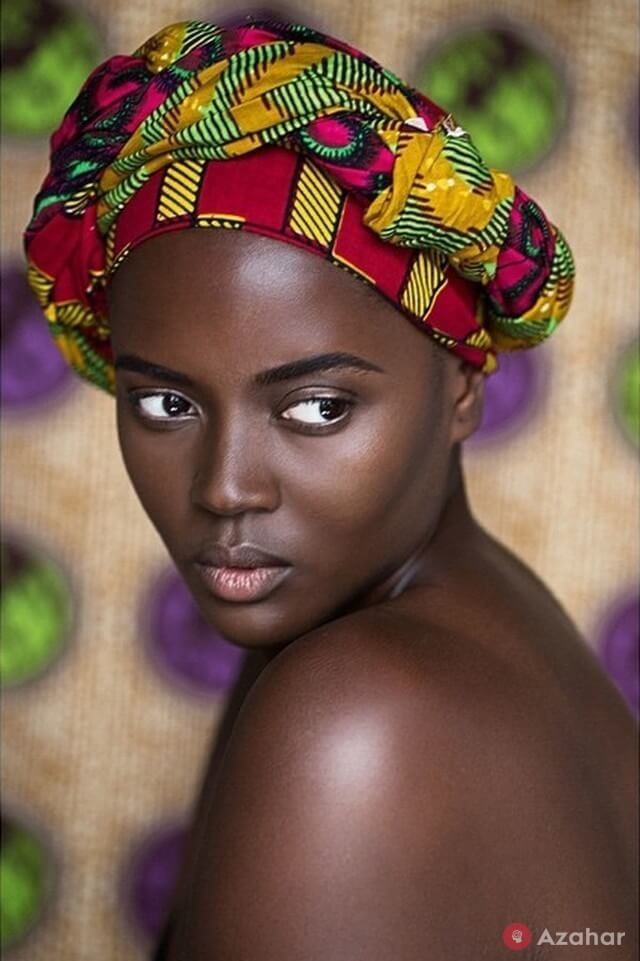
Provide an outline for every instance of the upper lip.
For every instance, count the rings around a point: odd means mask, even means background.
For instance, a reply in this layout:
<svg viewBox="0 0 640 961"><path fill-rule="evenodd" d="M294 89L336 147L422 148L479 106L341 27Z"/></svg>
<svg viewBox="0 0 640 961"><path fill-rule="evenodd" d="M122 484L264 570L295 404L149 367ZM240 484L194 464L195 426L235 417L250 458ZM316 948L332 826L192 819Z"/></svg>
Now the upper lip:
<svg viewBox="0 0 640 961"><path fill-rule="evenodd" d="M283 566L290 566L289 562L261 548L254 544L245 542L241 544L229 546L217 543L202 550L195 558L195 562L206 566L244 568L253 568Z"/></svg>

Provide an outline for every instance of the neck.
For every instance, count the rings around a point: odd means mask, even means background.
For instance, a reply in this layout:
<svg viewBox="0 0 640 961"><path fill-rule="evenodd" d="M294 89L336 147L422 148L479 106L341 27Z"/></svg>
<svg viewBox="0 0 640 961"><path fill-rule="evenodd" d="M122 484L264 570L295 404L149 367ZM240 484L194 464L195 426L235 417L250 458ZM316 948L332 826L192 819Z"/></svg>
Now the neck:
<svg viewBox="0 0 640 961"><path fill-rule="evenodd" d="M435 531L429 541L428 552L448 555L452 549L458 551L462 540L476 539L482 533L482 529L473 516L467 497L466 484L462 468L459 444L452 455L445 495L442 508Z"/></svg>
<svg viewBox="0 0 640 961"><path fill-rule="evenodd" d="M446 494L435 531L425 549L425 577L420 580L426 582L455 563L460 554L460 545L464 544L470 547L478 543L486 534L473 516L467 496L466 485L458 449L452 458Z"/></svg>
<svg viewBox="0 0 640 961"><path fill-rule="evenodd" d="M470 545L477 542L482 535L482 530L473 517L467 498L465 483L460 460L459 448L455 448L452 456L441 509L433 528L427 532L419 545L394 572L358 599L349 610L368 607L397 597L410 587L432 583L440 578L454 567L460 556L460 544Z"/></svg>

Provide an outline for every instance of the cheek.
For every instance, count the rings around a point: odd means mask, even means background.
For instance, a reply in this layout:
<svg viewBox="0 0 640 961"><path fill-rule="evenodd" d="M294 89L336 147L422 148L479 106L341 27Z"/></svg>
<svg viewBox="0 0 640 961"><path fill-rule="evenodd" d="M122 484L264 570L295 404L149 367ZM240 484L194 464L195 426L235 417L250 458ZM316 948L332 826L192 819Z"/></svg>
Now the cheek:
<svg viewBox="0 0 640 961"><path fill-rule="evenodd" d="M118 404L117 429L121 453L128 476L142 506L161 535L175 522L181 522L180 515L184 501L184 488L187 481L187 457L176 455L175 444L157 442L163 438L136 428L129 415L123 412Z"/></svg>
<svg viewBox="0 0 640 961"><path fill-rule="evenodd" d="M412 417L403 416L404 408L399 404L380 416L333 436L309 442L306 456L298 464L295 478L290 475L289 493L297 514L343 543L348 540L369 547L378 537L383 541L389 530L397 530L398 525L415 517L416 510L424 509L431 491L436 491L442 486L446 459L441 431L435 428L433 421L422 412Z"/></svg>

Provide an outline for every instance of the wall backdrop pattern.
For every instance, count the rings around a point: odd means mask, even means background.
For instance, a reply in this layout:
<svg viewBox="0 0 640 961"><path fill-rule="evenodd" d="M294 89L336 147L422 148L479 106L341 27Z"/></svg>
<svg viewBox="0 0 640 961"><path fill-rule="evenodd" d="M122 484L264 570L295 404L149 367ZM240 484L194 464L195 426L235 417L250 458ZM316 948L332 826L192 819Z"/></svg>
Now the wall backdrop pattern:
<svg viewBox="0 0 640 961"><path fill-rule="evenodd" d="M3 692L2 947L14 961L116 961L144 959L161 925L181 856L184 832L204 758L245 655L204 623L131 490L118 452L112 399L70 375L51 339L24 276L20 237L46 169L47 139L93 66L113 53L128 53L165 23L187 18L220 19L251 9L194 0L112 0L108 8L97 0L6 0L2 8L3 123L2 236L3 583L0 676ZM640 381L637 187L640 159L637 144L638 8L629 0L391 0L310 0L269 9L349 40L450 108L492 164L512 170L565 232L576 253L577 291L571 314L549 342L537 350L503 357L500 372L489 380L483 425L464 450L471 500L480 519L540 573L572 616L633 711L638 706L638 450Z"/></svg>

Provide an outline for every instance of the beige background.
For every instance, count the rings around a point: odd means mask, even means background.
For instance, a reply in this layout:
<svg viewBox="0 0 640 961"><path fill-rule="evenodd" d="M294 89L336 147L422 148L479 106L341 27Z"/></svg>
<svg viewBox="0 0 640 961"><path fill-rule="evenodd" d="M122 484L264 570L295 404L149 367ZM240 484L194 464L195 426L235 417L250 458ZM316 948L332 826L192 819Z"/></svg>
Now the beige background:
<svg viewBox="0 0 640 961"><path fill-rule="evenodd" d="M154 569L163 570L167 555L129 488L116 446L113 401L98 391L80 384L67 400L36 417L4 420L4 523L33 535L71 570L81 605L72 647L48 676L5 695L2 776L6 803L26 810L49 831L59 855L60 881L52 910L28 942L10 956L31 961L119 961L145 957L144 949L129 932L117 901L117 879L130 844L155 822L186 815L208 737L218 718L222 702L190 700L150 670L137 636L136 619L141 589ZM408 75L422 51L460 18L502 14L544 37L563 61L573 93L570 125L556 148L539 169L519 182L549 210L573 245L578 269L577 291L572 312L548 346L552 377L543 407L530 427L501 445L467 452L466 465L472 502L485 525L523 556L547 581L590 641L607 601L635 583L638 569L638 488L633 450L615 427L610 409L610 375L620 350L636 334L638 315L638 165L629 128L630 107L638 77L636 0L428 0L310 1L298 15L362 48L401 75ZM216 18L216 2L165 0L82 0L106 36L106 55L129 52L164 23L186 18ZM46 146L4 143L2 190L2 254L20 254L20 236L46 168Z"/></svg>

